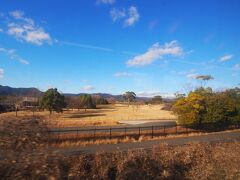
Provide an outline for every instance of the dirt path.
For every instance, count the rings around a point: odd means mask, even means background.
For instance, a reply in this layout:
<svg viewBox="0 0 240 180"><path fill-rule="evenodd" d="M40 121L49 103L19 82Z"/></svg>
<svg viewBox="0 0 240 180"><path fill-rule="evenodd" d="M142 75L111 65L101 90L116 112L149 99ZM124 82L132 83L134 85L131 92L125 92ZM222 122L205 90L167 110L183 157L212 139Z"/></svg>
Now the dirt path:
<svg viewBox="0 0 240 180"><path fill-rule="evenodd" d="M223 132L213 133L205 135L194 136L188 137L182 137L169 139L153 140L146 141L142 142L131 142L127 143L111 144L95 145L91 145L83 147L68 148L54 149L55 150L60 153L62 153L66 155L75 155L84 153L87 154L91 154L105 152L109 153L119 151L124 151L136 149L152 149L153 147L158 145L164 143L175 146L178 145L185 145L191 143L210 143L223 142L240 141L240 129L239 131L227 132Z"/></svg>

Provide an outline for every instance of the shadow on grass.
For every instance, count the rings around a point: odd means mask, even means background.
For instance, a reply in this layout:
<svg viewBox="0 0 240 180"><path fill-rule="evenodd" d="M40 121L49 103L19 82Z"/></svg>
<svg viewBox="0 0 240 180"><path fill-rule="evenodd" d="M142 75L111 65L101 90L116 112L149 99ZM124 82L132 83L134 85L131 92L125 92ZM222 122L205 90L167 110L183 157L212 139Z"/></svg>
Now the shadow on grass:
<svg viewBox="0 0 240 180"><path fill-rule="evenodd" d="M69 116L64 117L66 118L79 118L92 117L102 116L106 116L106 114L98 113L100 114L77 114Z"/></svg>
<svg viewBox="0 0 240 180"><path fill-rule="evenodd" d="M87 109L86 111L83 109L78 110L80 111L74 111L68 110L70 111L65 111L65 115L66 114L72 115L70 114L74 115L81 114L93 114L100 113L111 112L116 111L118 110L110 109L104 109L106 110L102 109Z"/></svg>
<svg viewBox="0 0 240 180"><path fill-rule="evenodd" d="M86 110L87 111L80 109L82 110L76 111L70 111L66 114L74 114L72 115L79 114L85 114L98 113L102 113L103 111L95 109L88 110L90 109Z"/></svg>
<svg viewBox="0 0 240 180"><path fill-rule="evenodd" d="M116 109L116 108L108 106L97 106L96 110L97 109Z"/></svg>

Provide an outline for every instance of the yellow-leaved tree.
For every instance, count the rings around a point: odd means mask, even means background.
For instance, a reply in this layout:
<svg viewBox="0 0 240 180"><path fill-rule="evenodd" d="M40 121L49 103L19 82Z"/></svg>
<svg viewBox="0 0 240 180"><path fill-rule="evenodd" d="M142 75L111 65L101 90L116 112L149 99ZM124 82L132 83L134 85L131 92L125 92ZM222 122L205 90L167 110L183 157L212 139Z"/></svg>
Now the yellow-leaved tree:
<svg viewBox="0 0 240 180"><path fill-rule="evenodd" d="M187 97L181 97L177 99L173 106L173 110L178 116L178 123L181 124L192 124L201 126L203 115L205 110L204 101L204 96L198 93L192 92L191 91Z"/></svg>

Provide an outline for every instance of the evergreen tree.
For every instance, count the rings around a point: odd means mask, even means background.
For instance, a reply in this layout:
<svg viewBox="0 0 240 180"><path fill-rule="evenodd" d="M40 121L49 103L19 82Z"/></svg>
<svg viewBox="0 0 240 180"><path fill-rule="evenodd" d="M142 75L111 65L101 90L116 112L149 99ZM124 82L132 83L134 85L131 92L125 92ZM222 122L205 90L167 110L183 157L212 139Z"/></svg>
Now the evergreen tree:
<svg viewBox="0 0 240 180"><path fill-rule="evenodd" d="M81 108L82 106L85 110L89 108L96 108L96 104L94 103L92 98L91 95L83 94L85 95L81 95L80 98L80 102Z"/></svg>
<svg viewBox="0 0 240 180"><path fill-rule="evenodd" d="M52 89L48 89L44 94L40 104L41 108L46 109L50 112L51 115L52 113L52 111L61 112L62 112L62 110L66 105L65 101L64 96L59 93L56 88L50 88Z"/></svg>

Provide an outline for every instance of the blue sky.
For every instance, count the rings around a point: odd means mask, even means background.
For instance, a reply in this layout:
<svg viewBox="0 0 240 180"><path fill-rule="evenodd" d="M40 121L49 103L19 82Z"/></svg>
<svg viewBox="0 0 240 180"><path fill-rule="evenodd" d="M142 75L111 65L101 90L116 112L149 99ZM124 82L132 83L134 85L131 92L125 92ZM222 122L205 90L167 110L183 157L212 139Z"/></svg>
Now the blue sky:
<svg viewBox="0 0 240 180"><path fill-rule="evenodd" d="M71 0L52 1L44 0L26 1L14 0L1 0L0 5L0 84L16 87L36 87L43 90L56 86L61 92L75 93L84 92L103 92L117 94L131 90L142 96L150 96L157 95L170 96L176 92L186 92L202 83L195 78L199 75L210 75L215 78L206 84L217 90L238 86L240 74L240 1L236 0L150 0L135 1L125 0L86 0L81 1Z"/></svg>

